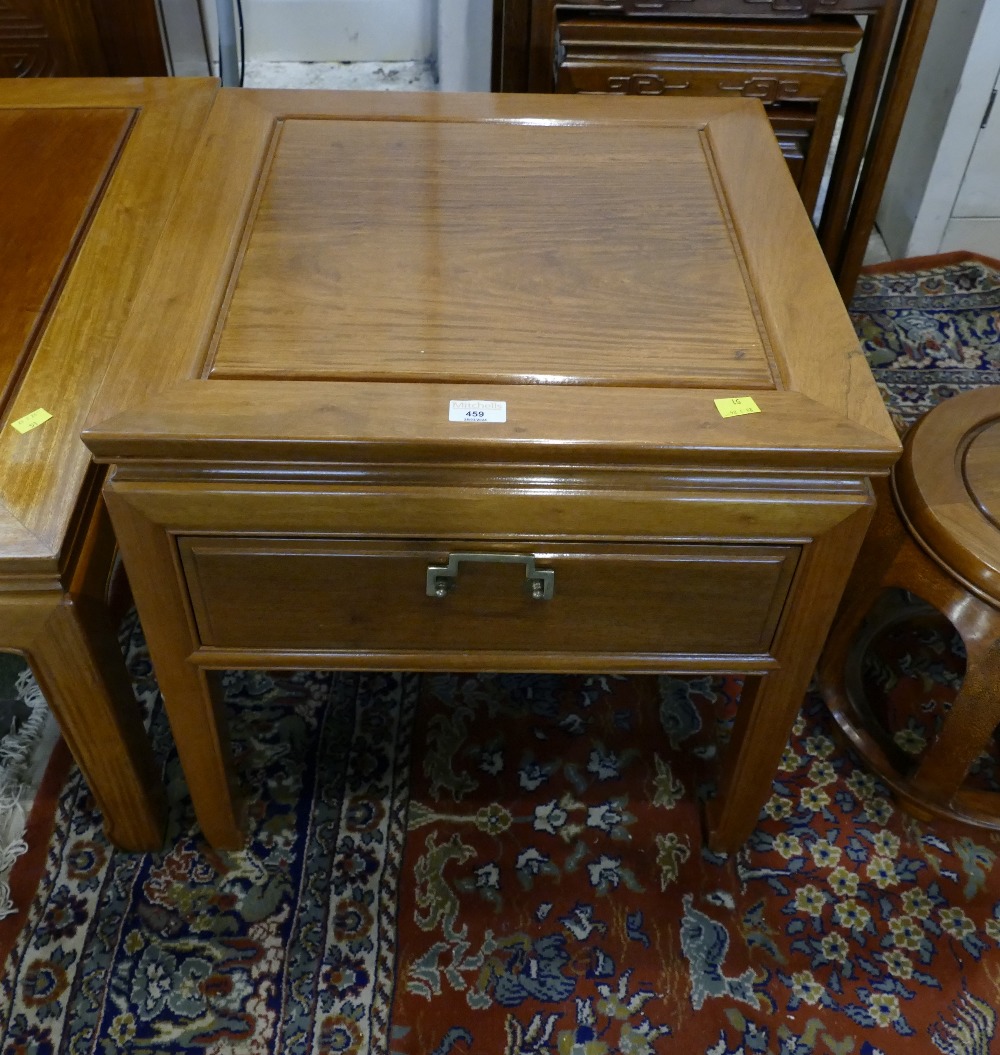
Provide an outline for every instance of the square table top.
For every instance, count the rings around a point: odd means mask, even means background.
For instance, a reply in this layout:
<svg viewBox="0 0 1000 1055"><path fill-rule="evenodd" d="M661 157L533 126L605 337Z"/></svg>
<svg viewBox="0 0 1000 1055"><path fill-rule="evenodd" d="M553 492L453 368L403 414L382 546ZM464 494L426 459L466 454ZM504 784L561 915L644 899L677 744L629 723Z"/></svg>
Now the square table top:
<svg viewBox="0 0 1000 1055"><path fill-rule="evenodd" d="M119 348L119 376L130 380L93 413L86 441L102 460L334 457L505 457L529 445L564 458L566 445L600 455L775 464L801 462L885 471L899 445L762 108L754 101L226 90L219 94ZM451 399L504 401L508 420L477 432L447 420ZM762 413L723 420L713 400L752 395Z"/></svg>
<svg viewBox="0 0 1000 1055"><path fill-rule="evenodd" d="M207 371L212 378L286 378L527 383L563 382L644 385L774 385L766 341L751 302L696 127L622 127L580 124L505 124L392 120L369 122L292 118L283 121L271 153Z"/></svg>

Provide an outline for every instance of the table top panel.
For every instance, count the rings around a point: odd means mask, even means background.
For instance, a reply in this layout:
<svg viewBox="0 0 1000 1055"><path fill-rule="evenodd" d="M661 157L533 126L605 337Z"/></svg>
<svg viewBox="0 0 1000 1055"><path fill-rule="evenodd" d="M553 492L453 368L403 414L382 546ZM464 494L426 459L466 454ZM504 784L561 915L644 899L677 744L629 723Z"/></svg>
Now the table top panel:
<svg viewBox="0 0 1000 1055"><path fill-rule="evenodd" d="M0 158L7 159L0 167L0 234L0 261L4 261L0 292L0 411L5 406L9 392L16 383L78 241L100 196L134 112L129 109L68 107L48 109L0 109Z"/></svg>
<svg viewBox="0 0 1000 1055"><path fill-rule="evenodd" d="M655 99L430 93L274 92L220 91L119 344L114 389L105 386L90 416L84 439L102 461L227 463L330 459L468 458L501 447L510 458L599 456L724 464L886 469L899 452L896 436L762 107L748 100ZM484 427L451 421L451 400L506 400L507 418ZM764 400L754 423L721 415L713 400L752 394Z"/></svg>
<svg viewBox="0 0 1000 1055"><path fill-rule="evenodd" d="M0 374L0 390L4 389L0 442L0 582L20 588L51 588L60 584L84 538L99 475L79 435L104 380L109 379L106 407L128 387L114 373L113 350L217 87L216 82L200 78L114 79L0 78ZM23 434L9 424L42 409L52 416Z"/></svg>
<svg viewBox="0 0 1000 1055"><path fill-rule="evenodd" d="M217 379L292 378L513 383L574 382L627 385L775 387L761 331L726 214L714 184L701 131L696 127L588 126L584 124L373 121L292 118L280 122L209 373Z"/></svg>

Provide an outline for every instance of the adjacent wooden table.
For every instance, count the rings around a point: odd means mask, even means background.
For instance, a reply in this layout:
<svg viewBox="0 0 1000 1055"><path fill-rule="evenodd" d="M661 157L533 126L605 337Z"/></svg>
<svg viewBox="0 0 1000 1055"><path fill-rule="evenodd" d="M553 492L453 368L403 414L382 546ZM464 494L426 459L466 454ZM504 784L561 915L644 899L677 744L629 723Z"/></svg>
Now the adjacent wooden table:
<svg viewBox="0 0 1000 1055"><path fill-rule="evenodd" d="M241 845L243 818L213 671L236 667L672 672L733 671L748 677L709 821L713 847L734 850L753 829L872 510L871 476L889 472L899 445L763 111L756 101L220 92L120 347L119 376L132 375L131 391L108 392L84 438L101 461L113 463L105 492L199 819L207 839L221 848ZM724 418L714 400L751 397L760 412Z"/></svg>
<svg viewBox="0 0 1000 1055"><path fill-rule="evenodd" d="M216 88L213 81L0 81L0 520L0 649L24 653L102 811L109 839L128 849L153 849L162 844L165 817L162 785L105 604L115 544L100 496L102 477L78 436L103 378L113 399L115 387L111 353ZM21 433L14 424L40 410L52 417Z"/></svg>

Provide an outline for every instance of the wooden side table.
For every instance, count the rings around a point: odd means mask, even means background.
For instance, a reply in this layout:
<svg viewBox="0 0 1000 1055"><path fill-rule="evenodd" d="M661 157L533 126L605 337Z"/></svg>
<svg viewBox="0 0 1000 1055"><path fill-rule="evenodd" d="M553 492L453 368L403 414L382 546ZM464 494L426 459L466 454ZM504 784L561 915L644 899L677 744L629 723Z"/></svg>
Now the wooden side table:
<svg viewBox="0 0 1000 1055"><path fill-rule="evenodd" d="M911 811L922 817L945 816L1000 830L1000 794L964 787L966 774L1000 726L1000 390L985 388L961 394L932 409L907 435L903 455L893 474L891 487L882 483L877 517L861 554L820 666L820 686L836 719L861 754ZM961 690L944 720L940 733L918 761L906 755L872 717L861 692L859 671L847 663L851 646L878 597L889 587L901 588L920 597L946 615L961 636L967 653L967 670Z"/></svg>
<svg viewBox="0 0 1000 1055"><path fill-rule="evenodd" d="M214 672L232 667L600 672L727 671L746 674L746 689L709 818L712 846L734 850L754 828L872 510L870 477L886 473L900 451L896 436L759 102L385 93L221 92L119 349L127 389L107 393L84 437L99 459L113 465L105 491L201 828L217 847L242 845L242 809Z"/></svg>
<svg viewBox="0 0 1000 1055"><path fill-rule="evenodd" d="M104 815L108 838L128 850L152 849L161 845L165 820L162 785L105 604L115 545L100 494L104 472L93 465L78 435L103 379L115 390L111 353L216 88L214 81L75 81L27 80L0 83L0 318L0 648L24 654ZM52 417L22 433L16 426L40 410Z"/></svg>
<svg viewBox="0 0 1000 1055"><path fill-rule="evenodd" d="M551 92L556 89L559 25L566 20L614 20L625 34L630 26L712 19L749 27L762 21L790 22L850 15L867 16L864 38L819 228L821 244L846 302L853 294L936 5L936 0L494 0L493 88L498 91Z"/></svg>

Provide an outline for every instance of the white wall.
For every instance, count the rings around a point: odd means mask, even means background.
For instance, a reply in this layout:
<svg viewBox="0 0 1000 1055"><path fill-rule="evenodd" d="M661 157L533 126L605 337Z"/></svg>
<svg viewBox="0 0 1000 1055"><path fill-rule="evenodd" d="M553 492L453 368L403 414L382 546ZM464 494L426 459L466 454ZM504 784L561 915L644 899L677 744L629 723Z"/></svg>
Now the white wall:
<svg viewBox="0 0 1000 1055"><path fill-rule="evenodd" d="M945 0L937 8L879 210L877 225L893 258L901 258L938 252L993 83L979 77L970 68L969 56L976 53L995 54L997 42L994 31L979 33L984 11L997 5L982 0Z"/></svg>
<svg viewBox="0 0 1000 1055"><path fill-rule="evenodd" d="M491 86L492 0L437 0L437 57L439 89L443 91L489 91Z"/></svg>
<svg viewBox="0 0 1000 1055"><path fill-rule="evenodd" d="M426 60L435 53L437 0L242 0L248 59L264 61L296 61L309 62ZM210 41L217 41L215 0L202 0Z"/></svg>

